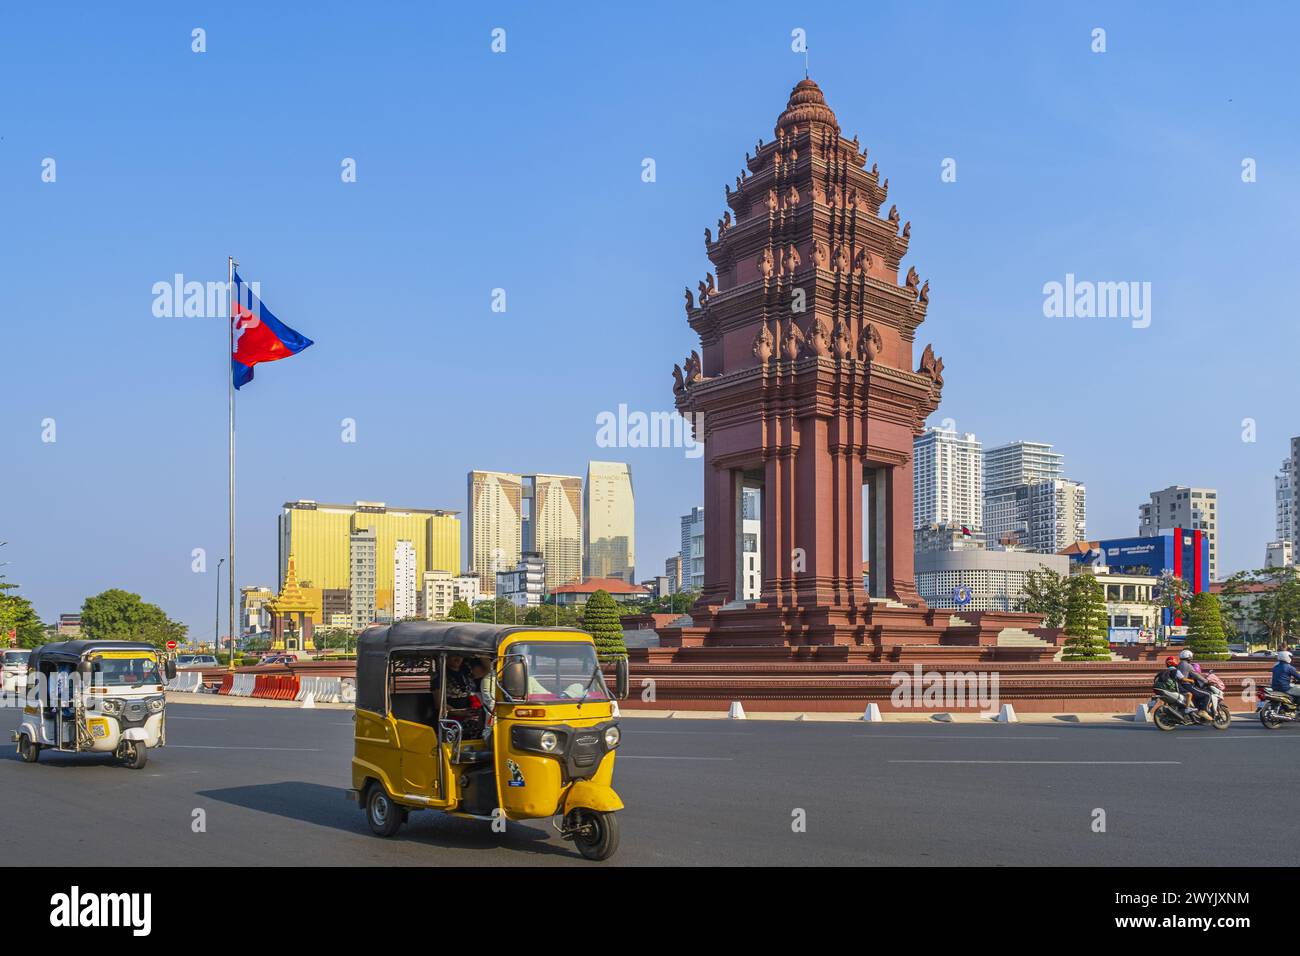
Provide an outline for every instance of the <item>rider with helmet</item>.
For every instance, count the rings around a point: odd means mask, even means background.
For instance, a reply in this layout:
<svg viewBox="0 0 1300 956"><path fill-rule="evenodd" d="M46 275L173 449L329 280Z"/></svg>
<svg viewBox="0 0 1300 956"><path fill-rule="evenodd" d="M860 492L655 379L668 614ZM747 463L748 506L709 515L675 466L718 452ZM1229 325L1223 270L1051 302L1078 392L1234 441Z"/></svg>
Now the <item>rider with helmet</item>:
<svg viewBox="0 0 1300 956"><path fill-rule="evenodd" d="M1292 658L1291 652L1283 650L1277 653L1277 662L1272 669L1272 675L1271 686L1273 690L1288 694L1300 705L1300 683L1292 683L1300 681L1300 672L1291 664Z"/></svg>
<svg viewBox="0 0 1300 956"><path fill-rule="evenodd" d="M1180 653L1177 667L1180 683L1186 693L1190 694L1201 717L1209 718L1208 706L1212 698L1208 689L1209 683L1192 664L1193 652L1189 649L1185 649Z"/></svg>

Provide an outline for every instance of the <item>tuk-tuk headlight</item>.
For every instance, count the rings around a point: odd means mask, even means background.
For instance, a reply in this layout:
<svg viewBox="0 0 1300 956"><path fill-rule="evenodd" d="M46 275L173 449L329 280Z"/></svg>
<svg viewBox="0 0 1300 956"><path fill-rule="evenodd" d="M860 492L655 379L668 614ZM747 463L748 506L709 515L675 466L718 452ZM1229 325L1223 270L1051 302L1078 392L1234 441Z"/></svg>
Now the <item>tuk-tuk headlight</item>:
<svg viewBox="0 0 1300 956"><path fill-rule="evenodd" d="M110 716L114 716L121 713L122 706L119 700L111 698L105 698L101 700L101 706L103 713Z"/></svg>
<svg viewBox="0 0 1300 956"><path fill-rule="evenodd" d="M159 713L164 709L165 698L161 697L156 697L148 700L147 704L149 713Z"/></svg>
<svg viewBox="0 0 1300 956"><path fill-rule="evenodd" d="M554 752L558 746L559 740L557 734L552 731L547 730L540 735L538 743L541 749L547 752Z"/></svg>
<svg viewBox="0 0 1300 956"><path fill-rule="evenodd" d="M604 733L604 740L607 749L612 750L618 747L621 736L621 732L617 726L609 726Z"/></svg>

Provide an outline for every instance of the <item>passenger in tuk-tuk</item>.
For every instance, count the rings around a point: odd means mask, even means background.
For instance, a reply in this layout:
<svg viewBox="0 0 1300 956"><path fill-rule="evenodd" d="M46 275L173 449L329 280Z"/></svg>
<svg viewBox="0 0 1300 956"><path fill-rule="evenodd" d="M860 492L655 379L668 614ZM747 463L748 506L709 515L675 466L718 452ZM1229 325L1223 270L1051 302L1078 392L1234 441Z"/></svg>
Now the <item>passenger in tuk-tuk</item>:
<svg viewBox="0 0 1300 956"><path fill-rule="evenodd" d="M475 658L470 665L470 674L474 681L483 711L483 725L481 735L485 740L490 736L493 717L495 694L495 677L492 666L492 661L488 658Z"/></svg>
<svg viewBox="0 0 1300 956"><path fill-rule="evenodd" d="M445 664L445 689L446 717L461 725L463 741L482 737L485 725L481 701L477 694L477 683L471 675L469 667L464 657L459 655L448 655Z"/></svg>

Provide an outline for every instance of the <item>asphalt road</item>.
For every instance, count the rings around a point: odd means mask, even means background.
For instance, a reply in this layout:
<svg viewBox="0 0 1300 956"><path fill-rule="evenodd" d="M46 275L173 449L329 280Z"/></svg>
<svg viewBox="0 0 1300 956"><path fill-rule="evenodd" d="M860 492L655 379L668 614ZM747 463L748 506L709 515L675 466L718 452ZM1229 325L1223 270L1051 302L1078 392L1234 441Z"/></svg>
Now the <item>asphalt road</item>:
<svg viewBox="0 0 1300 956"><path fill-rule="evenodd" d="M1183 865L1292 864L1291 840L1277 840L1279 822L1300 783L1300 727L1268 732L1252 720L1238 719L1226 733L1200 727L1161 735L1151 727L1117 721L1105 724L929 725L627 718L614 782L624 801L621 849L611 863L630 865L1152 865L1168 859L1173 838ZM493 834L488 824L419 811L393 840L371 836L361 812L343 797L349 782L352 725L350 711L169 705L169 747L152 753L146 769L131 771L102 758L43 754L38 765L22 765L9 747L0 759L0 788L7 809L0 827L0 851L6 861L74 865L589 865L543 821L510 824L506 834ZM192 832L195 809L206 811L206 832ZM1105 832L1094 832L1097 809L1105 812ZM45 816L58 821L53 827L32 825Z"/></svg>

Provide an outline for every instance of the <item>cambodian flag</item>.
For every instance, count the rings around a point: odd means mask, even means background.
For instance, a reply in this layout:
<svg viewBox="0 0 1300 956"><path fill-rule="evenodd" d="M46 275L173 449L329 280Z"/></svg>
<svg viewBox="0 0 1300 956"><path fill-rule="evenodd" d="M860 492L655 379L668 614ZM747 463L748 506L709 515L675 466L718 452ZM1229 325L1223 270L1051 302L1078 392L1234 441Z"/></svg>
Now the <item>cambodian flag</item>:
<svg viewBox="0 0 1300 956"><path fill-rule="evenodd" d="M254 378L253 367L258 363L276 361L296 354L313 344L311 340L279 321L260 301L251 288L247 287L235 272L231 319L235 344L232 353L232 373L234 386L237 390Z"/></svg>

